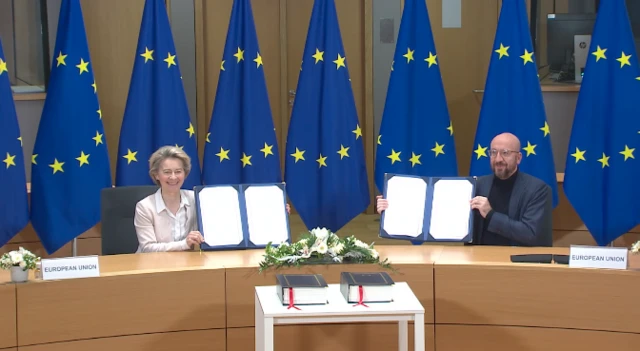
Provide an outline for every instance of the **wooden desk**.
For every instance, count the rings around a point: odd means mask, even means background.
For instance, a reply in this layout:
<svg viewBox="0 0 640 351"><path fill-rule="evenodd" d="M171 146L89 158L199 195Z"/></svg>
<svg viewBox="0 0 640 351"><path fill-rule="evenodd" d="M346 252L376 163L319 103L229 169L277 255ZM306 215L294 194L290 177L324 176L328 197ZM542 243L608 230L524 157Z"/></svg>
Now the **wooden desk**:
<svg viewBox="0 0 640 351"><path fill-rule="evenodd" d="M158 253L100 257L100 266L102 274L101 278L52 281L35 281L24 284L17 284L18 344L21 350L134 350L138 349L161 350L179 350L189 346L195 349L224 350L225 346L225 272L222 265L211 260L210 256L189 252L179 253Z"/></svg>
<svg viewBox="0 0 640 351"><path fill-rule="evenodd" d="M434 265L436 320L436 350L440 351L469 349L522 350L573 349L580 350L632 350L640 341L640 310L634 306L640 287L640 276L638 272L588 269L572 269L565 265L551 264L515 264L510 262L510 254L537 253L568 254L568 248L550 248L468 247L463 250L459 248L444 248Z"/></svg>
<svg viewBox="0 0 640 351"><path fill-rule="evenodd" d="M5 351L4 349L13 348L17 346L16 334L17 330L16 325L16 318L11 317L16 314L16 285L11 283L10 275L9 271L0 270L0 309L1 313L0 322L0 350ZM12 351L16 349L8 349Z"/></svg>
<svg viewBox="0 0 640 351"><path fill-rule="evenodd" d="M254 350L254 314L253 287L257 285L272 285L275 279L273 271L258 276L257 269L263 250L249 251L162 253L100 257L102 276L98 278L52 281L32 281L20 284L7 283L9 272L0 271L0 306L5 316L17 313L17 327L13 318L0 318L0 350L40 351L111 350ZM578 269L552 264L512 264L509 258L511 254L534 253L568 253L568 248L528 248L441 246L378 246L381 256L389 258L398 272L392 276L395 280L408 282L425 309L426 350L543 350L560 348L587 350L635 350L640 342L640 310L634 306L640 286L640 272ZM279 326L275 328L276 349L281 350L384 350L397 348L397 326L392 323L312 326ZM377 265L324 265L285 270L291 272L322 273L329 284L339 282L339 273L344 270L363 271L381 270Z"/></svg>

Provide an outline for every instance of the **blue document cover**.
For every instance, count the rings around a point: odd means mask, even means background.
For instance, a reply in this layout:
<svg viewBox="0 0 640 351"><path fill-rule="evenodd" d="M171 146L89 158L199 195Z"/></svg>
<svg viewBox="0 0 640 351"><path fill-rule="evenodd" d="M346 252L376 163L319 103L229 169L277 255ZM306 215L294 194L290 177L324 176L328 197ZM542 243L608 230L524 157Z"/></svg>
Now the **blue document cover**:
<svg viewBox="0 0 640 351"><path fill-rule="evenodd" d="M431 177L385 173L383 197L389 201L389 207L382 214L380 225L380 237L390 239L409 240L413 242L471 242L473 237L473 213L469 202L475 195L476 177Z"/></svg>
<svg viewBox="0 0 640 351"><path fill-rule="evenodd" d="M203 250L223 250L265 248L270 241L274 246L284 242L291 243L291 238L288 217L286 210L286 189L284 183L262 183L258 184L238 184L198 186L194 188L198 220L198 227L205 240L199 247Z"/></svg>

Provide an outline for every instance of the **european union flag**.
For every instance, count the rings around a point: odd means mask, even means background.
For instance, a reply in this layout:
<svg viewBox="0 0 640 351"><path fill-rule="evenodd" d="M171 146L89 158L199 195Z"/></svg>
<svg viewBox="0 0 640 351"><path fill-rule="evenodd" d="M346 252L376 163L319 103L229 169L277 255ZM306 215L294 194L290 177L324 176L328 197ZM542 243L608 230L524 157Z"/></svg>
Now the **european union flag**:
<svg viewBox="0 0 640 351"><path fill-rule="evenodd" d="M334 0L315 0L308 31L286 145L285 179L291 200L307 228L324 227L336 232L356 216L364 211L370 202L362 136L347 67Z"/></svg>
<svg viewBox="0 0 640 351"><path fill-rule="evenodd" d="M457 176L458 172L453 135L453 127L450 119L427 8L424 0L406 0L404 7L387 94L377 145L375 179L378 189L382 192L384 185L384 173L410 174L424 176Z"/></svg>
<svg viewBox="0 0 640 351"><path fill-rule="evenodd" d="M100 222L100 199L101 189L112 186L108 154L95 81L86 36L80 0L64 0L61 5L53 60L47 94L38 130L32 157L31 222L49 255Z"/></svg>
<svg viewBox="0 0 640 351"><path fill-rule="evenodd" d="M264 74L264 66L258 43L250 0L235 0L229 24L224 52L220 68L220 72L215 102L206 142L203 164L203 175L205 184L272 183L281 182L280 159Z"/></svg>
<svg viewBox="0 0 640 351"><path fill-rule="evenodd" d="M162 146L170 145L181 148L191 159L191 172L184 181L183 188L190 189L201 184L201 174L196 142L195 130L191 121L166 8L164 0L146 0L138 41L129 92L120 134L117 162L116 179L116 186L147 185L155 184L149 176L148 161L152 153Z"/></svg>
<svg viewBox="0 0 640 351"><path fill-rule="evenodd" d="M566 196L598 244L603 247L640 224L640 212L635 204L640 197L640 160L636 159L634 154L640 142L640 107L637 100L640 95L640 73L634 40L624 0L611 0L601 2L594 28L575 113L565 169L564 188Z"/></svg>
<svg viewBox="0 0 640 351"><path fill-rule="evenodd" d="M497 135L506 132L514 134L521 142L523 156L519 169L542 180L551 187L553 196L553 208L558 204L557 181L551 143L549 126L547 122L541 90L528 25L528 17L524 0L503 0L494 43L494 50L490 62L474 144L474 149L471 160L470 175L475 176L491 174L489 155L491 141Z"/></svg>
<svg viewBox="0 0 640 351"><path fill-rule="evenodd" d="M3 181L3 190L0 199L0 247L4 245L26 226L29 220L29 213L22 143L8 72L2 45L0 40L0 159L3 163L0 167L0 177Z"/></svg>

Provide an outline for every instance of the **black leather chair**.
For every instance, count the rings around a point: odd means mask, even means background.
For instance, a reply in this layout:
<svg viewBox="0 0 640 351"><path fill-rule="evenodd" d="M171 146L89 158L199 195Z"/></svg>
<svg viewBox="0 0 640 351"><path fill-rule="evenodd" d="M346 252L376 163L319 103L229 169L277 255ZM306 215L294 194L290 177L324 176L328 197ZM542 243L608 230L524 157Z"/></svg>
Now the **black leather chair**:
<svg viewBox="0 0 640 351"><path fill-rule="evenodd" d="M134 225L135 208L138 201L157 191L158 186L121 186L123 187L104 188L101 193L101 229L102 255L127 254L137 252L138 241Z"/></svg>

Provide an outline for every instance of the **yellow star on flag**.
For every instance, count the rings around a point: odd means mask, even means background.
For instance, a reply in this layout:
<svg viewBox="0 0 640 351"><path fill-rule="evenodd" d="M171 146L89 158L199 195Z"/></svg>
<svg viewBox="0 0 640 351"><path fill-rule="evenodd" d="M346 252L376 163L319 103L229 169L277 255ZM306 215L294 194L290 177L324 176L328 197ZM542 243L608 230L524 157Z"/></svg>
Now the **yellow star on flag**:
<svg viewBox="0 0 640 351"><path fill-rule="evenodd" d="M412 60L414 60L414 59L413 55L415 50L411 50L410 48L407 48L407 53L402 56L407 59L407 63L408 63Z"/></svg>
<svg viewBox="0 0 640 351"><path fill-rule="evenodd" d="M548 124L546 120L545 123L543 127L539 129L544 132L544 136L546 137L549 133L550 135L550 129Z"/></svg>
<svg viewBox="0 0 640 351"><path fill-rule="evenodd" d="M338 151L337 152L341 157L339 158L343 159L343 157L349 157L348 152L348 151L350 147L346 147L346 149L341 143L341 149Z"/></svg>
<svg viewBox="0 0 640 351"><path fill-rule="evenodd" d="M523 63L525 66L527 62L529 62L533 63L533 59L532 58L533 52L528 52L528 51L526 48L524 54L519 57L523 59L524 62Z"/></svg>
<svg viewBox="0 0 640 351"><path fill-rule="evenodd" d="M268 155L274 155L272 151L272 149L273 145L268 145L265 141L264 146L260 151L264 153L264 154L265 159Z"/></svg>
<svg viewBox="0 0 640 351"><path fill-rule="evenodd" d="M382 145L381 140L381 136L383 135L378 135L377 142L378 145Z"/></svg>
<svg viewBox="0 0 640 351"><path fill-rule="evenodd" d="M319 164L319 168L323 167L321 166L327 167L326 161L327 157L326 156L322 156L322 154L320 154L319 158L316 160Z"/></svg>
<svg viewBox="0 0 640 351"><path fill-rule="evenodd" d="M228 154L230 150L224 150L221 146L220 151L221 152L214 154L219 157L219 161L221 162L225 159L230 160Z"/></svg>
<svg viewBox="0 0 640 351"><path fill-rule="evenodd" d="M252 61L256 62L257 66L255 67L258 68L262 65L263 65L263 63L261 55L258 53L257 52L257 57Z"/></svg>
<svg viewBox="0 0 640 351"><path fill-rule="evenodd" d="M606 167L604 166L609 166L608 159L609 161L610 156L606 156L604 152L602 155L602 157L603 158L596 160L602 164L602 168Z"/></svg>
<svg viewBox="0 0 640 351"><path fill-rule="evenodd" d="M98 92L97 91L97 85L95 81L95 79L92 85L91 85L94 89L94 93Z"/></svg>
<svg viewBox="0 0 640 351"><path fill-rule="evenodd" d="M6 155L7 155L5 159L3 161L6 165L7 170L10 166L16 166L14 159L15 159L16 155L10 155L7 151Z"/></svg>
<svg viewBox="0 0 640 351"><path fill-rule="evenodd" d="M436 62L437 55L435 55L430 52L429 53L429 57L428 57L423 60L429 63L428 67L430 68L433 65L437 65L437 60Z"/></svg>
<svg viewBox="0 0 640 351"><path fill-rule="evenodd" d="M346 57L342 57L338 52L338 57L337 59L333 61L337 66L336 68L338 71L340 67L346 67L344 62Z"/></svg>
<svg viewBox="0 0 640 351"><path fill-rule="evenodd" d="M56 58L57 63L56 67L60 66L61 65L66 65L65 58L66 60L67 55L63 55L61 51L60 51L58 56Z"/></svg>
<svg viewBox="0 0 640 351"><path fill-rule="evenodd" d="M221 63L220 69L223 71L225 71L224 65L225 61L224 59Z"/></svg>
<svg viewBox="0 0 640 351"><path fill-rule="evenodd" d="M210 139L209 138L211 134L209 131L206 136L206 139L205 139L207 143L210 143Z"/></svg>
<svg viewBox="0 0 640 351"><path fill-rule="evenodd" d="M2 73L4 72L8 72L7 68L7 64L1 57L0 60L0 75L4 74Z"/></svg>
<svg viewBox="0 0 640 351"><path fill-rule="evenodd" d="M323 57L324 51L319 51L318 47L317 49L316 47L316 51L314 55L311 56L315 59L315 60L316 65L319 61L323 61Z"/></svg>
<svg viewBox="0 0 640 351"><path fill-rule="evenodd" d="M634 158L633 152L635 151L635 148L629 148L626 144L625 146L625 150L621 151L620 154L624 155L625 159L624 157L625 162L628 158Z"/></svg>
<svg viewBox="0 0 640 351"><path fill-rule="evenodd" d="M395 151L393 148L391 151L391 154L387 156L387 158L391 159L392 166L397 160L397 162L401 162L400 156L401 152L395 152Z"/></svg>
<svg viewBox="0 0 640 351"><path fill-rule="evenodd" d="M454 131L453 126L451 121L450 120L450 124L446 129L450 131L450 135L453 135Z"/></svg>
<svg viewBox="0 0 640 351"><path fill-rule="evenodd" d="M237 58L237 63L238 63L242 60L244 60L244 50L241 50L238 46L237 51L233 56Z"/></svg>
<svg viewBox="0 0 640 351"><path fill-rule="evenodd" d="M505 47L501 42L500 47L500 48L494 51L500 55L499 58L500 59L504 56L509 56L508 53L509 46L507 46Z"/></svg>
<svg viewBox="0 0 640 351"><path fill-rule="evenodd" d="M195 133L194 127L193 126L191 122L189 124L189 128L186 129L186 130L189 134L189 138L191 138Z"/></svg>
<svg viewBox="0 0 640 351"><path fill-rule="evenodd" d="M356 133L356 140L360 137L362 137L362 131L359 125L360 124L358 124L356 129L352 131L355 135Z"/></svg>
<svg viewBox="0 0 640 351"><path fill-rule="evenodd" d="M538 145L532 145L528 140L527 142L527 146L522 149L526 151L527 151L527 157L532 154L536 155L535 151L535 147Z"/></svg>
<svg viewBox="0 0 640 351"><path fill-rule="evenodd" d="M75 67L79 68L79 72L80 76L83 72L87 72L88 74L88 68L89 62L85 62L81 57L81 62Z"/></svg>
<svg viewBox="0 0 640 351"><path fill-rule="evenodd" d="M625 65L630 65L629 58L630 60L631 55L625 55L624 51L622 51L621 57L616 59L616 61L620 62L620 68L621 68Z"/></svg>
<svg viewBox="0 0 640 351"><path fill-rule="evenodd" d="M444 153L443 149L445 145L444 144L440 145L437 141L435 147L430 150L435 152L435 157L436 157L440 154L445 154L445 151Z"/></svg>
<svg viewBox="0 0 640 351"><path fill-rule="evenodd" d="M474 154L475 152L477 156L477 159L480 159L480 157L488 157L487 153L486 152L488 148L489 147L481 147L481 146L479 143L478 146L476 150L474 150Z"/></svg>
<svg viewBox="0 0 640 351"><path fill-rule="evenodd" d="M295 163L296 163L300 160L305 160L304 156L305 150L299 150L296 146L296 152L289 155L295 158Z"/></svg>
<svg viewBox="0 0 640 351"><path fill-rule="evenodd" d="M167 58L166 58L162 61L167 62L167 68L170 68L172 64L173 65L175 66L176 65L175 60L176 55L171 55L168 51L167 56Z"/></svg>
<svg viewBox="0 0 640 351"><path fill-rule="evenodd" d="M54 174L59 171L62 172L64 172L62 167L64 164L64 162L60 162L56 159L58 158L54 158L54 163L49 165L53 170L53 174Z"/></svg>
<svg viewBox="0 0 640 351"><path fill-rule="evenodd" d="M81 155L75 159L77 160L81 163L79 165L81 168L83 164L89 164L88 159L90 155L86 154L85 155L83 151L81 151Z"/></svg>
<svg viewBox="0 0 640 351"><path fill-rule="evenodd" d="M149 50L148 47L145 47L145 52L139 55L145 58L145 61L143 62L147 63L148 60L153 60L153 54L154 50Z"/></svg>
<svg viewBox="0 0 640 351"><path fill-rule="evenodd" d="M412 152L412 157L408 160L412 163L412 167L416 166L414 165L417 164L421 164L420 160L421 154L420 155L416 155L416 154Z"/></svg>
<svg viewBox="0 0 640 351"><path fill-rule="evenodd" d="M252 165L250 161L251 157L253 156L249 155L246 155L243 151L243 158L242 156L241 160L243 164L243 168L247 165Z"/></svg>
<svg viewBox="0 0 640 351"><path fill-rule="evenodd" d="M122 157L128 160L128 163L126 164L130 164L132 162L137 162L137 157L136 159L137 150L136 152L132 152L130 149L126 149L128 150L126 155L125 155Z"/></svg>
<svg viewBox="0 0 640 351"><path fill-rule="evenodd" d="M596 51L592 53L595 57L596 55L596 62L598 62L600 58L605 59L606 59L605 53L607 49L603 49L598 45Z"/></svg>
<svg viewBox="0 0 640 351"><path fill-rule="evenodd" d="M21 141L20 142L21 148L23 145L22 137L18 137L17 140Z"/></svg>
<svg viewBox="0 0 640 351"><path fill-rule="evenodd" d="M103 134L100 134L97 130L96 132L96 136L91 139L96 142L96 146L98 146L98 144L102 144L103 142L102 140Z"/></svg>
<svg viewBox="0 0 640 351"><path fill-rule="evenodd" d="M576 147L576 149L575 153L571 154L575 159L575 163L578 163L580 160L585 161L586 161L584 155L586 151L587 150L578 150L580 149Z"/></svg>
<svg viewBox="0 0 640 351"><path fill-rule="evenodd" d="M37 165L36 159L38 155L39 154L32 154L31 160L32 158L32 164L36 164Z"/></svg>
<svg viewBox="0 0 640 351"><path fill-rule="evenodd" d="M101 109L99 109L96 111L99 115L99 119L102 119L102 114Z"/></svg>

